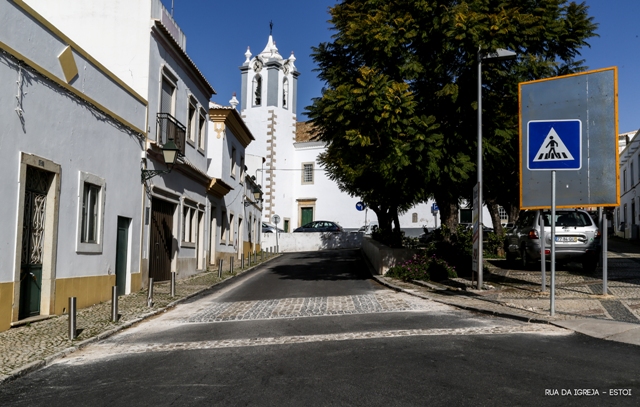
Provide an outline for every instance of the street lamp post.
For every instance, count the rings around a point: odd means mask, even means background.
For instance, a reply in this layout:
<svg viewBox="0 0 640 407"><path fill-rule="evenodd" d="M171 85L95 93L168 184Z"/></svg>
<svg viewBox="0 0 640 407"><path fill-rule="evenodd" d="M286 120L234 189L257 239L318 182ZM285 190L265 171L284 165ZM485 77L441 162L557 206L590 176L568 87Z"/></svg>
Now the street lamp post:
<svg viewBox="0 0 640 407"><path fill-rule="evenodd" d="M477 200L479 208L477 208L478 214L478 251L477 255L478 261L478 283L477 287L481 290L483 283L483 187L483 158L482 154L483 150L482 141L482 59L498 61L513 59L516 57L516 53L505 49L497 49L495 53L483 54L479 48L477 58L477 73L478 77L477 100L477 172L478 198Z"/></svg>

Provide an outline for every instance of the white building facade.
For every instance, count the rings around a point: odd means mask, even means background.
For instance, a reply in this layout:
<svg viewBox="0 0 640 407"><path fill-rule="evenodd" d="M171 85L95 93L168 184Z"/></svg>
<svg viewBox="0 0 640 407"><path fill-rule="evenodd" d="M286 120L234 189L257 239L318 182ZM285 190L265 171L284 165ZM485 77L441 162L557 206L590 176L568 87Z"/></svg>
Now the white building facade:
<svg viewBox="0 0 640 407"><path fill-rule="evenodd" d="M210 126L208 144L208 151L211 157L208 168L208 174L212 179L209 191L210 218L209 259L210 265L215 266L221 260L229 267L232 260L237 265L250 253L260 250L261 211L262 207L260 188L257 183L246 170L246 148L253 142L254 138L237 111L232 100L233 106L223 106L213 103L209 105Z"/></svg>
<svg viewBox="0 0 640 407"><path fill-rule="evenodd" d="M207 158L208 104L214 90L186 52L186 37L159 0L116 0L108 2L90 2L82 0L25 0L33 7L70 36L77 39L79 46L93 53L100 62L147 101L144 154L136 159L137 174L145 173L143 201L143 221L141 247L141 285L146 286L149 278L159 281L169 280L172 272L176 272L178 278L185 278L207 268L208 205L207 192L212 179L207 175ZM162 148L170 141L177 145L180 157L169 173L162 157Z"/></svg>
<svg viewBox="0 0 640 407"><path fill-rule="evenodd" d="M620 139L624 141L624 144L620 143L621 152L619 156L620 174L620 192L621 194L620 205L614 212L613 226L615 235L627 239L636 239L640 238L640 139L638 136L639 131L621 135Z"/></svg>
<svg viewBox="0 0 640 407"><path fill-rule="evenodd" d="M79 308L109 299L114 284L122 294L137 289L140 279L141 198L143 190L138 176L140 158L145 146L146 99L98 62L94 57L39 14L21 1L0 2L0 112L3 130L0 134L0 160L3 164L2 190L4 195L0 209L0 230L4 231L0 256L0 330L8 329L10 325L65 312L69 297L76 297Z"/></svg>

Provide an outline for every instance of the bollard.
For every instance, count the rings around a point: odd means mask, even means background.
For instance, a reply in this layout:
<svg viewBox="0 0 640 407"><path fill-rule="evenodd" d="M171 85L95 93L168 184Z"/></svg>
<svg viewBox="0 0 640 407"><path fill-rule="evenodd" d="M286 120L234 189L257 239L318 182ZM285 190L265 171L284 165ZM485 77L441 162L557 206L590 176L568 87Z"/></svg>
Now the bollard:
<svg viewBox="0 0 640 407"><path fill-rule="evenodd" d="M264 261L264 250L261 249L260 253L261 257L261 261Z"/></svg>
<svg viewBox="0 0 640 407"><path fill-rule="evenodd" d="M176 276L176 272L172 271L171 273L170 290L171 297L175 297L175 292Z"/></svg>
<svg viewBox="0 0 640 407"><path fill-rule="evenodd" d="M113 286L112 289L112 296L111 317L111 321L113 322L117 322L118 320L118 301L117 286Z"/></svg>
<svg viewBox="0 0 640 407"><path fill-rule="evenodd" d="M69 317L69 339L73 341L76 337L76 297L69 297L69 311L68 309Z"/></svg>
<svg viewBox="0 0 640 407"><path fill-rule="evenodd" d="M233 274L234 259L232 255L230 258L230 274Z"/></svg>
<svg viewBox="0 0 640 407"><path fill-rule="evenodd" d="M223 259L220 259L219 262L218 273L218 277L221 278L222 278Z"/></svg>
<svg viewBox="0 0 640 407"><path fill-rule="evenodd" d="M241 268L244 269L245 267L245 260L243 256L241 256Z"/></svg>
<svg viewBox="0 0 640 407"><path fill-rule="evenodd" d="M149 282L148 299L148 307L152 307L153 305L153 278L149 278Z"/></svg>

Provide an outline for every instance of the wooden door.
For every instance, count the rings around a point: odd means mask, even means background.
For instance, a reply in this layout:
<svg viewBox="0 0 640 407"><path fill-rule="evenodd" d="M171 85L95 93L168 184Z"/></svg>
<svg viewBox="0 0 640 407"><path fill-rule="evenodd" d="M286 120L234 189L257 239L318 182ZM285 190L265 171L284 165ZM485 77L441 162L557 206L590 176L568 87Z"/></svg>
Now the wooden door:
<svg viewBox="0 0 640 407"><path fill-rule="evenodd" d="M174 204L153 197L152 201L150 237L149 277L154 279L154 282L170 280L171 274L171 265L173 246L173 237L172 230L173 222Z"/></svg>

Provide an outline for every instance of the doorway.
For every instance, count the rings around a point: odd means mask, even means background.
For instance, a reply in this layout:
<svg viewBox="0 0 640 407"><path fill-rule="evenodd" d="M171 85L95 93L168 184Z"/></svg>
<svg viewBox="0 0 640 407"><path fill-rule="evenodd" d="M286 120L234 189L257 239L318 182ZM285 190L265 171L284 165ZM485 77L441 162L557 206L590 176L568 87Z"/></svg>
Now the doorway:
<svg viewBox="0 0 640 407"><path fill-rule="evenodd" d="M128 269L129 241L129 227L131 222L131 218L122 217L118 216L117 221L116 258L115 268L116 270L116 277L117 295L123 295L126 293L127 273Z"/></svg>
<svg viewBox="0 0 640 407"><path fill-rule="evenodd" d="M27 166L24 199L22 233L22 246L20 266L20 294L19 319L40 315L40 311L42 291L42 279L47 201L47 195L52 177L50 172L31 166Z"/></svg>
<svg viewBox="0 0 640 407"><path fill-rule="evenodd" d="M302 226L313 221L313 208L311 207L302 207L301 210L301 225L299 226Z"/></svg>
<svg viewBox="0 0 640 407"><path fill-rule="evenodd" d="M154 279L154 282L171 280L171 267L173 244L173 233L172 235L173 224L174 204L157 198L152 198L150 234L149 265L149 277Z"/></svg>

